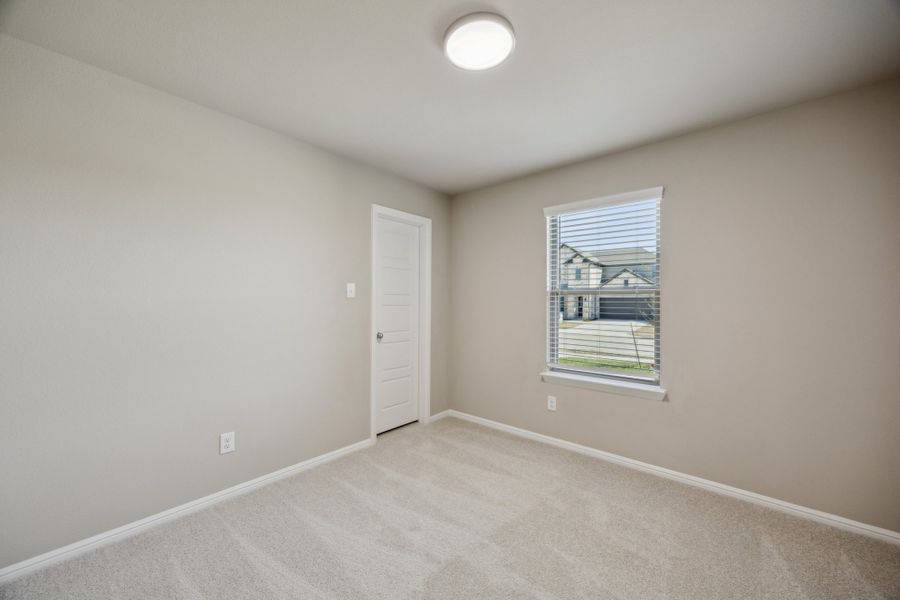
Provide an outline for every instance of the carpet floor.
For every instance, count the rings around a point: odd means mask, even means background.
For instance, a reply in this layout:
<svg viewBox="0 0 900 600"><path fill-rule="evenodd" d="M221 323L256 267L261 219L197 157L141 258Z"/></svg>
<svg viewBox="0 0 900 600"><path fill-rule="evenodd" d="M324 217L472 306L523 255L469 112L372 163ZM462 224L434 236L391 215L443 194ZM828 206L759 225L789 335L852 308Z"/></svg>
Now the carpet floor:
<svg viewBox="0 0 900 600"><path fill-rule="evenodd" d="M280 599L492 599L781 599L900 599L900 548L449 417L426 426L415 424L382 435L373 447L7 583L0 590L2 599Z"/></svg>

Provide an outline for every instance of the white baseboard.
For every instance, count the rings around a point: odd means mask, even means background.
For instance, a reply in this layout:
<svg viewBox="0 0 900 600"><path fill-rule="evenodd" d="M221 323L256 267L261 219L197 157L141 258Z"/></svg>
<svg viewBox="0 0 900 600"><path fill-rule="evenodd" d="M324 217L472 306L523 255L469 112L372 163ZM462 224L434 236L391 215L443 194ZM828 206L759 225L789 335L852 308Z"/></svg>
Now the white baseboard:
<svg viewBox="0 0 900 600"><path fill-rule="evenodd" d="M625 457L568 441L537 433L455 410L450 409L432 417L432 421L444 417L454 417L526 438L569 450L689 485L763 506L782 512L890 543L900 545L900 533L870 525L825 512L791 503L767 496Z"/></svg>
<svg viewBox="0 0 900 600"><path fill-rule="evenodd" d="M87 551L183 516L214 504L336 459L353 452L374 445L374 439L366 439L361 441L298 463L167 510L31 558L0 569L0 584L63 560L71 558Z"/></svg>
<svg viewBox="0 0 900 600"><path fill-rule="evenodd" d="M436 421L445 417L450 416L451 411L450 409L446 409L438 413L432 415L425 420L424 424L430 423Z"/></svg>

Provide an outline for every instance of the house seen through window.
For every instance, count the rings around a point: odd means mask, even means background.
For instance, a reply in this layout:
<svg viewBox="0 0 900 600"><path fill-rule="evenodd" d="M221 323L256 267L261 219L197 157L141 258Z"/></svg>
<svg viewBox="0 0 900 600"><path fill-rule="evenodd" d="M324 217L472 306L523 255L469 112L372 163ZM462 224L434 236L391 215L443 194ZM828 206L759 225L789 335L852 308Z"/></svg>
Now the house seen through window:
<svg viewBox="0 0 900 600"><path fill-rule="evenodd" d="M581 202L547 209L548 247L548 366L552 370L569 372L658 384L660 364L659 209L662 192L661 187L590 202Z"/></svg>

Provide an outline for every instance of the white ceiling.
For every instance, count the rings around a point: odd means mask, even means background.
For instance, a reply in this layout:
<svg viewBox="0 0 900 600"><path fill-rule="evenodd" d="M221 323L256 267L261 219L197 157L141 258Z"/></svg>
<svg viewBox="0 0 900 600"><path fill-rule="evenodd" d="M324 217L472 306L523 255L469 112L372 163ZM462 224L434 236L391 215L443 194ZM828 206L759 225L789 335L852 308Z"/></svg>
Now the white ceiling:
<svg viewBox="0 0 900 600"><path fill-rule="evenodd" d="M14 0L0 4L0 31L132 79L380 167L444 192L456 193L548 167L604 153L886 77L900 71L900 10L893 0L495 0L484 2L437 0ZM505 15L517 30L517 47L511 59L496 69L478 73L459 71L443 58L440 42L444 29L459 16L485 8Z"/></svg>

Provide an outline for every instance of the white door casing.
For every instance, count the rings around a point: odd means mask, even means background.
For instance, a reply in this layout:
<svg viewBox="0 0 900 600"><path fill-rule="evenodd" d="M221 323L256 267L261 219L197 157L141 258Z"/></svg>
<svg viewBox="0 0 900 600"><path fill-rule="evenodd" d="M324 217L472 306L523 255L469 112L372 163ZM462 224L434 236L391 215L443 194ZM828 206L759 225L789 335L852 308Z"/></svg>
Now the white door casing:
<svg viewBox="0 0 900 600"><path fill-rule="evenodd" d="M429 379L430 367L430 247L431 220L425 218L373 205L372 220L372 387L371 391L372 417L372 435L418 420L426 421L430 415Z"/></svg>

